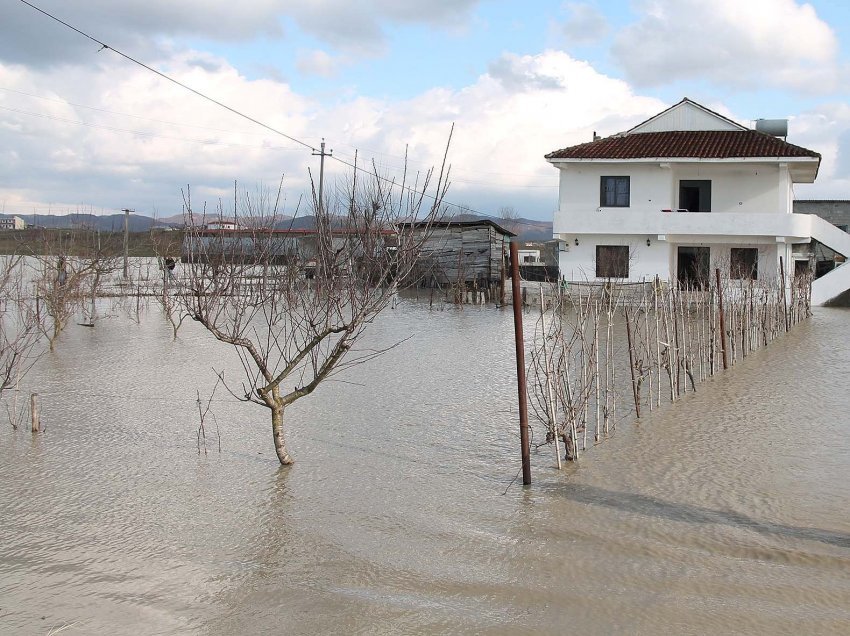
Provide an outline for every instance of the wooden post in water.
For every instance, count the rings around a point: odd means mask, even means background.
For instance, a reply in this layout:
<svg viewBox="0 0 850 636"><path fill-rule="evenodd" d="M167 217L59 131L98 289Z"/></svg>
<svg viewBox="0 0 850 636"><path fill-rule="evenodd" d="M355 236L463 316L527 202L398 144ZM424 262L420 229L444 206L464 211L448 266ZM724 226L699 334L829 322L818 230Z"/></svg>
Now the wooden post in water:
<svg viewBox="0 0 850 636"><path fill-rule="evenodd" d="M511 241L510 246L511 276L512 282L512 303L513 307L516 355L519 407L523 485L531 485L530 450L528 433L527 388L524 355L524 340L523 336L521 287L520 282L517 244Z"/></svg>
<svg viewBox="0 0 850 636"><path fill-rule="evenodd" d="M506 298L506 275L505 256L506 258L505 249L505 242L503 236L502 243L502 247L499 289L499 305L504 307Z"/></svg>
<svg viewBox="0 0 850 636"><path fill-rule="evenodd" d="M783 301L784 319L785 330L787 333L790 329L788 317L788 311L786 291L785 272L784 265L784 261L782 256L780 256L781 289Z"/></svg>
<svg viewBox="0 0 850 636"><path fill-rule="evenodd" d="M628 345L629 361L634 402L636 413L636 417L640 419L640 404L635 373L634 351L632 337L630 319L627 305L624 309Z"/></svg>
<svg viewBox="0 0 850 636"><path fill-rule="evenodd" d="M546 319L545 315L546 311L543 293L543 284L539 284L540 297L541 319L541 327L543 335L543 341L542 341L546 382L547 386L548 408L548 414L550 426L553 432L556 462L558 470L562 468L556 418L556 411L554 397L554 392L552 382L552 377L554 370L550 368L549 357L546 342L547 335L546 326Z"/></svg>
<svg viewBox="0 0 850 636"><path fill-rule="evenodd" d="M31 393L31 429L32 433L36 433L40 432L40 416L38 402L38 393Z"/></svg>
<svg viewBox="0 0 850 636"><path fill-rule="evenodd" d="M131 211L130 209L125 209L121 210L125 213L124 220L123 258L123 280L128 280L128 269L129 233L129 219Z"/></svg>
<svg viewBox="0 0 850 636"><path fill-rule="evenodd" d="M719 323L721 342L722 361L724 370L728 370L728 363L727 344L725 326L725 321L723 305L723 296L721 286L720 269L716 267L716 279L718 300L719 316Z"/></svg>

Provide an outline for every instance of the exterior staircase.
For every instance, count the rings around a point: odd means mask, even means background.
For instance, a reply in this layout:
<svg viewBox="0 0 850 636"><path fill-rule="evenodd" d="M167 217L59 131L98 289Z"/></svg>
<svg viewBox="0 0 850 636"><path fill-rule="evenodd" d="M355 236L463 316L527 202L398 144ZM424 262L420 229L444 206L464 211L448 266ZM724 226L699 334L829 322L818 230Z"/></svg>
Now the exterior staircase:
<svg viewBox="0 0 850 636"><path fill-rule="evenodd" d="M850 294L850 264L844 263L812 282L811 297L812 305L818 306L842 303ZM816 215L810 215L810 237L842 255L850 261L850 234L840 229Z"/></svg>

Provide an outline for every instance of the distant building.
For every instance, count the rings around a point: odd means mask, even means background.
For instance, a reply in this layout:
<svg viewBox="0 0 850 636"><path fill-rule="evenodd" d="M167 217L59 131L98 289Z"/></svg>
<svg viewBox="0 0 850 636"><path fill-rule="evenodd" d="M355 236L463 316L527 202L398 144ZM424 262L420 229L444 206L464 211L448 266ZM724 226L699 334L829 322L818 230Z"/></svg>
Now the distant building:
<svg viewBox="0 0 850 636"><path fill-rule="evenodd" d="M0 230L22 230L26 229L26 223L23 218L16 216L5 218L0 218Z"/></svg>
<svg viewBox="0 0 850 636"><path fill-rule="evenodd" d="M814 214L826 220L845 232L850 231L850 200L795 200L793 203L793 212L797 214Z"/></svg>
<svg viewBox="0 0 850 636"><path fill-rule="evenodd" d="M218 219L220 220L209 221L205 224L204 229L214 231L219 230L234 231L240 229L238 222L234 219Z"/></svg>
<svg viewBox="0 0 850 636"><path fill-rule="evenodd" d="M518 247L517 251L519 262L520 264L529 265L542 265L541 253L540 249L536 249L533 247L534 243L525 243L522 247Z"/></svg>

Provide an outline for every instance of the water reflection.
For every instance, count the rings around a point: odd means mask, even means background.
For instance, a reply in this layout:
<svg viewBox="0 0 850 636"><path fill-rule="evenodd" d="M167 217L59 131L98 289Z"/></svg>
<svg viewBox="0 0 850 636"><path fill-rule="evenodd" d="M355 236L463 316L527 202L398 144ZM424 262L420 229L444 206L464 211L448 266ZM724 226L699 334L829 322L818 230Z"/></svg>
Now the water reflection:
<svg viewBox="0 0 850 636"><path fill-rule="evenodd" d="M716 510L699 506L666 501L658 498L636 493L614 491L586 484L574 484L567 488L552 489L551 492L577 502L590 505L610 507L618 511L656 517L676 522L696 524L721 524L737 526L760 533L779 535L796 539L816 541L850 549L850 535L813 528L797 527L762 521L737 512Z"/></svg>
<svg viewBox="0 0 850 636"><path fill-rule="evenodd" d="M429 310L426 302L401 301L378 321L365 346L380 347L413 335L404 345L286 411L295 466L283 470L273 457L267 411L217 396L212 408L221 433L222 453L213 441L206 456L197 452L195 390L208 395L216 381L211 366L239 376L239 360L190 324L174 342L168 325L151 309L138 324L117 317L101 321L95 329L68 329L55 354L45 357L27 381L41 394L45 434L0 427L0 633L44 634L50 625L79 621L77 631L88 634L383 633L705 633L844 633L850 626L850 483L850 427L844 415L850 405L841 370L850 367L849 312L824 310L785 339L638 424L624 419L615 435L560 473L553 470L551 448L533 454L534 487L509 486L519 461L509 312L485 308Z"/></svg>

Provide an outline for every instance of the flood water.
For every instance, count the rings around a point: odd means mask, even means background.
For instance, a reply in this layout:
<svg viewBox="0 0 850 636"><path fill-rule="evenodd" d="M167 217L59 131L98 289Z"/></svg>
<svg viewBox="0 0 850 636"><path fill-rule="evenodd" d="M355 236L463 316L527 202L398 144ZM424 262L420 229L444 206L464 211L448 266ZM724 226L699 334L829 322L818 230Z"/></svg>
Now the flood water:
<svg viewBox="0 0 850 636"><path fill-rule="evenodd" d="M818 310L810 321L640 423L623 422L611 438L583 454L581 463L557 473L549 446L533 454L533 487L512 483L519 466L511 312L489 308L429 310L427 303L405 300L377 320L368 346L411 339L382 357L337 378L287 410L288 434L296 465L281 469L273 452L268 411L237 402L219 388L207 420L207 453L198 454L196 390L208 399L218 369L237 382L241 368L232 352L189 323L172 342L168 324L151 309L137 323L116 315L90 329L72 327L26 379L26 390L40 393L44 434L0 426L0 634L43 634L69 624L65 634L318 634L323 633L850 634L850 311Z"/></svg>

